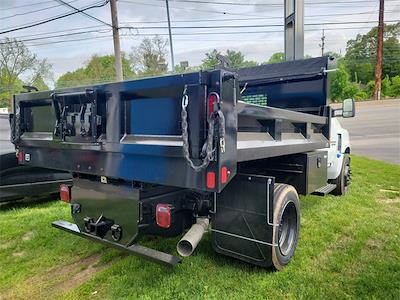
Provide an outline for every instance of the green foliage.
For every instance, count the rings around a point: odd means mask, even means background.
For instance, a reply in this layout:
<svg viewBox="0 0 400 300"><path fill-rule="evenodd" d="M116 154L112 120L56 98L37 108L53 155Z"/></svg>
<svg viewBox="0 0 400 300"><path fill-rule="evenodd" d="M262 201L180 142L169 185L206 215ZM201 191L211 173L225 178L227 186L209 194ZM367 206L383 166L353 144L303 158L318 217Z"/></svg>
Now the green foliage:
<svg viewBox="0 0 400 300"><path fill-rule="evenodd" d="M153 76L160 75L166 73L168 69L167 56L167 44L168 40L163 38L159 36L156 36L151 39L147 38L143 39L141 43L138 47L133 47L131 52L129 56L131 65L132 67L139 76Z"/></svg>
<svg viewBox="0 0 400 300"><path fill-rule="evenodd" d="M343 91L342 97L342 101L343 99L352 98L356 98L356 94L357 96L360 92L360 88L358 84L357 83L347 82L347 83Z"/></svg>
<svg viewBox="0 0 400 300"><path fill-rule="evenodd" d="M228 49L225 54L223 54L214 48L212 51L205 54L206 57L203 59L201 67L203 69L214 69L218 64L219 66L220 62L218 58L223 56L227 58L229 62L229 67L234 68L250 67L255 66L256 66L258 62L245 60L245 58L243 54L239 51L230 50Z"/></svg>
<svg viewBox="0 0 400 300"><path fill-rule="evenodd" d="M324 53L324 56L327 56L332 57L336 59L339 59L343 57L341 54L333 51L328 51Z"/></svg>
<svg viewBox="0 0 400 300"><path fill-rule="evenodd" d="M388 75L386 75L384 79L381 82L381 92L383 96L390 96L391 92L391 83L390 79Z"/></svg>
<svg viewBox="0 0 400 300"><path fill-rule="evenodd" d="M105 82L115 81L115 69L114 67L115 59L114 55L107 55L103 56L93 55L87 64L84 68L80 68L74 71L66 73L59 77L56 83L56 88L61 88L78 86L88 84L93 84ZM134 74L130 68L130 64L127 58L123 54L122 59L122 66L124 79L130 79L134 77Z"/></svg>
<svg viewBox="0 0 400 300"><path fill-rule="evenodd" d="M370 98L368 94L364 91L360 90L354 95L354 99L358 101L367 100L369 98Z"/></svg>
<svg viewBox="0 0 400 300"><path fill-rule="evenodd" d="M368 98L370 98L374 96L375 86L375 82L374 80L370 80L366 85L364 91L368 96Z"/></svg>
<svg viewBox="0 0 400 300"><path fill-rule="evenodd" d="M175 66L175 73L183 73L194 72L200 70L200 67L196 67L186 66L188 67L183 66L180 64Z"/></svg>
<svg viewBox="0 0 400 300"><path fill-rule="evenodd" d="M400 75L399 75L392 77L391 80L392 85L391 86L391 96L394 97L399 97L400 95Z"/></svg>
<svg viewBox="0 0 400 300"><path fill-rule="evenodd" d="M332 101L337 102L335 101L340 101L345 99L345 91L348 90L349 82L349 76L343 64L339 64L337 72L332 73L331 77L330 90L330 94Z"/></svg>
<svg viewBox="0 0 400 300"><path fill-rule="evenodd" d="M41 60L25 46L23 42L10 38L6 38L0 45L0 107L9 107L12 95L23 91L22 87L24 84L31 85L39 85L39 89L49 89L43 80L51 77L51 66L46 59ZM28 77L27 81L24 83L20 78L22 74Z"/></svg>
<svg viewBox="0 0 400 300"><path fill-rule="evenodd" d="M285 61L285 54L282 52L275 52L277 53L273 53L267 62L269 64L273 63L277 63Z"/></svg>
<svg viewBox="0 0 400 300"><path fill-rule="evenodd" d="M346 66L352 81L358 81L364 84L371 80L373 80L374 76L376 61L376 45L377 27L375 27L366 34L362 35L361 34L357 35L356 39L349 40L347 43L346 54L344 58ZM383 68L382 72L384 78L387 75L391 77L400 74L400 45L398 37L400 33L400 23L390 25L385 25L384 32L383 55Z"/></svg>

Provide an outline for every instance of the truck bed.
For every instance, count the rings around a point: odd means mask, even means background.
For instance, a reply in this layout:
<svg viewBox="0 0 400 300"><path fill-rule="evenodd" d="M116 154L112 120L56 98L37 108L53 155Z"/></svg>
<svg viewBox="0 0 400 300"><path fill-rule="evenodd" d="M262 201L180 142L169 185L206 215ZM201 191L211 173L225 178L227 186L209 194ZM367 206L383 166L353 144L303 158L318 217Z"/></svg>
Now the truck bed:
<svg viewBox="0 0 400 300"><path fill-rule="evenodd" d="M318 107L319 112L307 113L274 107L267 107L241 102L238 73L225 70L216 70L143 79L114 83L35 93L18 94L14 98L14 112L12 134L17 149L24 154L21 164L64 170L77 173L172 186L208 191L221 191L236 174L237 166L240 162L308 151L328 147L329 135L329 109L325 106ZM221 122L215 122L213 156L208 166L200 171L191 169L183 152L181 101L185 90L190 101L187 109L191 160L200 164L208 130L207 115L211 109L208 104L211 94L217 94L219 101L211 107L225 117L224 137L220 132ZM210 172L214 174L216 185L211 186L206 182ZM228 180L222 180L222 170L229 171ZM221 145L223 137L225 148Z"/></svg>

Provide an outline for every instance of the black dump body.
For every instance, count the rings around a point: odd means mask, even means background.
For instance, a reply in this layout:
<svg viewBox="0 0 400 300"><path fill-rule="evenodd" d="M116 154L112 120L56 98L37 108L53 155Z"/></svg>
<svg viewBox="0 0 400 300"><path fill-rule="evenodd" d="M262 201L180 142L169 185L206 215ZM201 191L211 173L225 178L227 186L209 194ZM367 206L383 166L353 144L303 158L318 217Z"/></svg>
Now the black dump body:
<svg viewBox="0 0 400 300"><path fill-rule="evenodd" d="M330 70L334 67L335 61L327 57L318 57L309 59L264 65L248 68L242 68L237 71L240 84L242 88L246 86L243 96L246 101L252 103L266 105L279 108L288 109L318 114L321 107L326 106L329 98L326 71Z"/></svg>
<svg viewBox="0 0 400 300"><path fill-rule="evenodd" d="M85 87L16 95L14 100L13 141L19 150L30 154L30 160L22 163L29 165L58 169L79 173L208 191L220 191L235 176L238 162L309 151L327 147L329 138L329 109L326 105L327 98L326 83L327 77L323 70L328 68L328 58L323 58L263 66L238 70L237 73L221 70L175 75ZM207 168L196 171L189 166L183 152L181 106L182 95L185 89L188 99L189 156L195 163L200 164L208 131L207 116L209 108L207 102L210 94L217 93L219 100L216 109L224 115L225 123L224 136L220 136L220 123L216 122L214 128L213 155ZM254 90L268 95L268 106L264 107L240 101L251 96ZM207 172L215 172L215 184L207 186ZM223 167L228 169L230 176L221 185L221 171ZM294 110L306 110L310 113L301 113ZM288 70L299 68L298 72L294 73ZM246 85L242 96L239 91ZM280 67L283 74L279 75Z"/></svg>
<svg viewBox="0 0 400 300"><path fill-rule="evenodd" d="M21 94L14 96L14 114L12 120L12 140L22 157L21 164L68 171L74 173L74 185L72 189L71 211L76 225L57 221L54 226L85 237L171 264L177 263L176 258L141 249L135 242L139 234L146 233L168 236L179 234L193 222L195 216L213 215L214 230L214 246L217 251L229 255L230 248L238 258L264 266L271 265L271 257L256 247L255 254L240 254L232 248L235 240L221 239L229 228L237 236L245 234L247 226L263 228L256 240L264 240L262 249L271 249L272 227L258 222L272 218L273 196L269 191L273 191L274 178L266 174L256 173L249 176L243 173L265 164L271 158L304 153L329 146L330 109L327 105L327 74L329 58L322 58L242 69L234 71L224 69L166 76L43 92ZM166 228L157 227L155 213L158 203L166 203L171 211L171 226ZM250 199L248 208L238 195L246 190L254 191L256 200ZM240 211L245 212L251 223L232 228L234 219L245 217ZM265 100L264 106L251 103L258 97Z"/></svg>

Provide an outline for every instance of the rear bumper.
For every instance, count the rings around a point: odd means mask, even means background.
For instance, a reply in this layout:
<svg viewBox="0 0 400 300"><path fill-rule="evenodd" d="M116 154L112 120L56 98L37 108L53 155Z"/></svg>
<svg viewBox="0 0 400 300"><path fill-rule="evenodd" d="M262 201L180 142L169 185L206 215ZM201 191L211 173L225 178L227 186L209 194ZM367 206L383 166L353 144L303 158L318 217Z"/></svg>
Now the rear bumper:
<svg viewBox="0 0 400 300"><path fill-rule="evenodd" d="M54 227L90 240L104 244L140 257L142 257L164 265L173 267L181 262L181 259L175 256L162 252L139 245L135 244L128 246L124 246L96 236L81 232L76 224L66 221L60 220L52 222L52 226Z"/></svg>
<svg viewBox="0 0 400 300"><path fill-rule="evenodd" d="M40 181L28 183L24 183L5 185L0 185L0 203L23 198L28 197L32 198L37 196L48 195L59 192L59 188L60 184L72 185L72 179L61 179L63 180Z"/></svg>

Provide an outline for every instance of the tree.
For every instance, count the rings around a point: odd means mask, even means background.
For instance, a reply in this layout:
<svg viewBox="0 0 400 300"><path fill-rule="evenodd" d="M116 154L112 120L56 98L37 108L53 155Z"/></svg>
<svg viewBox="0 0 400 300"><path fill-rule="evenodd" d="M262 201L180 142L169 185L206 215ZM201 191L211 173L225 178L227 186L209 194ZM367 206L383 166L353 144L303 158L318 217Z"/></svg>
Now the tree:
<svg viewBox="0 0 400 300"><path fill-rule="evenodd" d="M168 40L164 39L160 36L156 36L151 39L147 38L143 39L141 43L138 47L133 47L131 52L129 56L130 60L131 66L140 76L153 76L162 74L167 72L168 67L167 60L167 46Z"/></svg>
<svg viewBox="0 0 400 300"><path fill-rule="evenodd" d="M213 69L218 65L220 64L219 58L217 57L222 56L226 57L229 63L229 67L235 69L239 68L256 66L257 62L255 61L247 60L246 61L243 53L239 51L230 50L226 50L225 54L223 54L214 48L212 51L205 54L206 57L203 59L201 67L204 69Z"/></svg>
<svg viewBox="0 0 400 300"><path fill-rule="evenodd" d="M285 61L285 54L282 52L275 52L277 53L273 53L267 62L267 64L276 63L282 62Z"/></svg>
<svg viewBox="0 0 400 300"><path fill-rule="evenodd" d="M178 73L185 73L198 71L201 68L197 66L189 66L189 65L187 61L183 61L185 62L182 62L178 65L175 66L175 72Z"/></svg>
<svg viewBox="0 0 400 300"><path fill-rule="evenodd" d="M206 56L202 61L202 66L201 64L202 69L207 69L205 70L213 69L220 63L218 59L218 56L222 55L220 52L215 49L214 49L210 52L208 52L204 55Z"/></svg>
<svg viewBox="0 0 400 300"><path fill-rule="evenodd" d="M0 91L0 101L2 106L8 106L13 94L23 91L22 84L23 86L21 76L25 76L27 79L25 84L32 85L39 82L39 77L41 80L41 87L47 89L47 86L44 82L45 79L49 79L51 76L51 66L46 59L41 60L24 45L24 43L16 39L6 38L0 45L0 84L1 82Z"/></svg>
<svg viewBox="0 0 400 300"><path fill-rule="evenodd" d="M107 55L101 56L97 55L93 55L84 68L80 68L72 72L68 72L59 77L56 83L56 87L60 88L78 86L88 84L92 84L106 82L115 81L115 70L114 66L115 60L115 55ZM130 63L123 52L122 55L122 66L124 79L130 79L134 78L135 74L131 69Z"/></svg>
<svg viewBox="0 0 400 300"><path fill-rule="evenodd" d="M349 40L347 43L346 54L344 58L346 67L349 72L351 81L357 81L364 83L374 79L374 75L376 60L377 27L373 27L367 34L361 35L362 34L357 35L356 39ZM400 33L400 22L392 25L385 25L384 30L383 57L383 62L382 79L387 75L390 77L400 74L400 45L398 37Z"/></svg>
<svg viewBox="0 0 400 300"><path fill-rule="evenodd" d="M327 56L332 57L336 59L339 59L343 57L341 54L333 51L329 51L325 52L324 56Z"/></svg>

